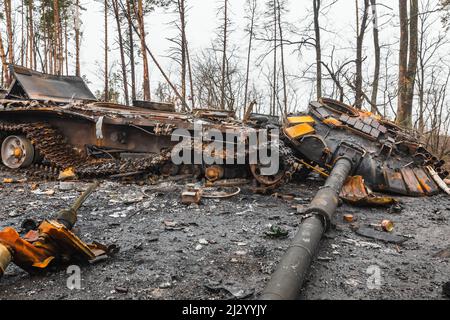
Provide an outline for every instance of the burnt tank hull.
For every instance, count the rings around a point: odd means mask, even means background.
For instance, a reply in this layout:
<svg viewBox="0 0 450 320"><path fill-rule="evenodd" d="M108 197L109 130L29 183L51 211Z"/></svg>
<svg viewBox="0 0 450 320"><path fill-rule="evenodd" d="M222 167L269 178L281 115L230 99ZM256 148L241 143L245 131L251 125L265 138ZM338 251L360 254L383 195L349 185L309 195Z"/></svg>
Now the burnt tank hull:
<svg viewBox="0 0 450 320"><path fill-rule="evenodd" d="M359 158L351 173L352 176L362 176L366 185L374 191L386 192L412 196L431 195L438 193L440 189L438 185L433 179L428 168L431 168L440 174L441 179L447 178L448 174L443 168L444 162L436 158L420 143L419 139L409 132L382 118L330 99L321 99L319 102L310 102L308 114L288 117L288 125L283 129L287 139L300 158L305 159L314 167L318 166L327 174L331 173L335 160L351 151Z"/></svg>

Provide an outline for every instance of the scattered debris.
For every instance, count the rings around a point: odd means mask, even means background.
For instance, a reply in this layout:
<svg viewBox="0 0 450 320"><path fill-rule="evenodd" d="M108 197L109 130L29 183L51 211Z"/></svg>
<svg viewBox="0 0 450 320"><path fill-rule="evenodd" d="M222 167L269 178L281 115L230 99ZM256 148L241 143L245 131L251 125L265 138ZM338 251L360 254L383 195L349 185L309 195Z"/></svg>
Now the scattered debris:
<svg viewBox="0 0 450 320"><path fill-rule="evenodd" d="M444 258L450 258L450 247L442 250L441 250L435 254L434 253L433 257Z"/></svg>
<svg viewBox="0 0 450 320"><path fill-rule="evenodd" d="M443 294L449 298L450 298L450 282L448 282L444 284L443 287Z"/></svg>
<svg viewBox="0 0 450 320"><path fill-rule="evenodd" d="M354 215L350 214L344 214L343 219L346 223L347 222L351 223L355 221L355 219Z"/></svg>
<svg viewBox="0 0 450 320"><path fill-rule="evenodd" d="M128 292L128 288L116 286L115 289L116 292L119 293L127 294Z"/></svg>
<svg viewBox="0 0 450 320"><path fill-rule="evenodd" d="M39 225L38 229L30 230L23 238L12 228L6 228L0 231L0 276L2 275L9 264L13 262L18 266L26 271L37 271L47 269L52 261L62 261L79 260L88 262L93 261L100 257L116 252L116 247L106 247L96 242L88 245L83 242L71 231L77 220L77 211L90 194L98 187L98 183L95 183L84 193L77 199L73 206L66 210L62 210L58 215L56 220L45 220Z"/></svg>
<svg viewBox="0 0 450 320"><path fill-rule="evenodd" d="M64 181L66 180L77 179L76 172L75 174L74 168L71 167L67 169L60 172L58 178L58 180Z"/></svg>
<svg viewBox="0 0 450 320"><path fill-rule="evenodd" d="M4 178L3 181L4 184L18 184L27 182L27 179L18 179L8 178Z"/></svg>
<svg viewBox="0 0 450 320"><path fill-rule="evenodd" d="M223 199L230 198L237 195L242 191L239 187L219 187L217 188L204 188L203 191L202 197L204 198L217 199Z"/></svg>
<svg viewBox="0 0 450 320"><path fill-rule="evenodd" d="M284 239L288 237L289 233L290 232L280 226L275 225L271 225L268 231L265 232L265 235L271 238L276 239Z"/></svg>
<svg viewBox="0 0 450 320"><path fill-rule="evenodd" d="M282 200L290 201L294 200L296 196L292 194L287 194L275 193L271 195L273 196L272 197L277 198L284 199Z"/></svg>
<svg viewBox="0 0 450 320"><path fill-rule="evenodd" d="M237 284L233 282L227 282L223 284L220 282L209 282L204 285L206 289L207 289L212 292L217 293L222 291L232 296L231 297L231 298L240 300L252 297L255 293L255 289L244 289L242 288Z"/></svg>
<svg viewBox="0 0 450 320"><path fill-rule="evenodd" d="M245 185L250 183L250 180L246 179L241 179L237 178L239 179L226 179L215 181L216 182L207 181L205 185L207 187L232 187Z"/></svg>
<svg viewBox="0 0 450 320"><path fill-rule="evenodd" d="M342 242L345 243L359 247L367 248L380 249L381 249L381 245L369 242L359 241L353 239L349 239L349 238L347 239L343 239Z"/></svg>
<svg viewBox="0 0 450 320"><path fill-rule="evenodd" d="M318 261L327 262L333 261L333 258L329 257L322 257L321 256L317 257L317 259Z"/></svg>
<svg viewBox="0 0 450 320"><path fill-rule="evenodd" d="M402 244L408 240L410 238L403 236L399 235L395 235L391 233L388 233L375 230L373 228L361 227L355 231L357 234L365 237L385 242L390 243L398 244Z"/></svg>
<svg viewBox="0 0 450 320"><path fill-rule="evenodd" d="M61 181L59 184L59 190L64 191L70 191L75 189L76 187L76 183L72 182L65 182Z"/></svg>
<svg viewBox="0 0 450 320"><path fill-rule="evenodd" d="M48 190L43 191L39 189L34 190L30 191L34 194L39 195L46 195L51 196L55 194L55 190L51 189L46 189Z"/></svg>
<svg viewBox="0 0 450 320"><path fill-rule="evenodd" d="M397 204L399 202L397 200L391 197L377 195L371 192L366 185L362 176L354 176L348 178L341 191L340 196L343 200L353 205L362 206L376 206L387 207L392 206Z"/></svg>
<svg viewBox="0 0 450 320"><path fill-rule="evenodd" d="M386 220L388 219L381 221L381 227L384 231L388 232L392 232L394 229L394 223L390 220Z"/></svg>
<svg viewBox="0 0 450 320"><path fill-rule="evenodd" d="M182 198L181 202L186 205L195 204L199 204L201 200L203 192L203 190L192 185L188 185L186 190L182 192Z"/></svg>

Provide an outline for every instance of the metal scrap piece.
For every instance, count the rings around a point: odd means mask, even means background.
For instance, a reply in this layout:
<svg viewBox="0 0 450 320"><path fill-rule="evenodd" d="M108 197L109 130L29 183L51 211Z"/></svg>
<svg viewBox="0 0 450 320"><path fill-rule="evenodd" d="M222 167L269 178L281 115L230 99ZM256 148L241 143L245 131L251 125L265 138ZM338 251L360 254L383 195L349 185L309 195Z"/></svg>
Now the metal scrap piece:
<svg viewBox="0 0 450 320"><path fill-rule="evenodd" d="M398 244L402 244L408 240L409 238L403 236L391 234L391 233L382 232L366 227L361 227L355 231L357 234L365 237L385 242L390 243Z"/></svg>
<svg viewBox="0 0 450 320"><path fill-rule="evenodd" d="M367 206L390 206L399 202L391 197L375 195L368 190L365 185L364 180L361 176L355 176L347 179L347 180L339 196L345 201L349 203L354 205Z"/></svg>

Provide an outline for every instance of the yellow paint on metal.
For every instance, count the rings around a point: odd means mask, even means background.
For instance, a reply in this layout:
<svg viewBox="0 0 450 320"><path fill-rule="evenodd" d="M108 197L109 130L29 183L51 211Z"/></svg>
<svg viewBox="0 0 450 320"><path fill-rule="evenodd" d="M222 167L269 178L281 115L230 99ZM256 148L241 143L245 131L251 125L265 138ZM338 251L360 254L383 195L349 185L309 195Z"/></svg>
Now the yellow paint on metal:
<svg viewBox="0 0 450 320"><path fill-rule="evenodd" d="M315 133L315 129L310 125L306 123L304 123L291 127L285 129L285 134L292 139L295 139L303 137L303 136Z"/></svg>
<svg viewBox="0 0 450 320"><path fill-rule="evenodd" d="M293 117L288 117L288 119L287 119L289 124L303 124L301 123L314 124L315 122L315 120L310 116L295 116Z"/></svg>

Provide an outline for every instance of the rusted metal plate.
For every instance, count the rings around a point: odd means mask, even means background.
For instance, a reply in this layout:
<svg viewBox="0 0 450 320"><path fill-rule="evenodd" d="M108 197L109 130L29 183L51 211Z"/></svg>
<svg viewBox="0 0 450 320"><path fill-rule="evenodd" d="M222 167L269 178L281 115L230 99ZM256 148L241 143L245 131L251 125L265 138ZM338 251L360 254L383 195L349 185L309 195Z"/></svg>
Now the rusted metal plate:
<svg viewBox="0 0 450 320"><path fill-rule="evenodd" d="M408 195L408 191L406 186L401 172L394 171L389 169L384 169L384 175L387 186L387 190L400 194L404 195Z"/></svg>
<svg viewBox="0 0 450 320"><path fill-rule="evenodd" d="M350 202L356 202L367 197L368 197L368 195L364 182L363 178L360 176L356 176L348 178L342 189L340 196Z"/></svg>
<svg viewBox="0 0 450 320"><path fill-rule="evenodd" d="M28 69L16 66L10 66L11 73L15 80L8 93L6 98L21 96L32 100L43 101L49 100L60 103L67 103L74 100L82 100L95 101L96 99L81 77L69 76L58 76L45 74Z"/></svg>
<svg viewBox="0 0 450 320"><path fill-rule="evenodd" d="M422 188L426 194L431 195L433 195L439 193L439 189L435 182L431 179L423 168L414 168L414 173L417 179L420 183Z"/></svg>
<svg viewBox="0 0 450 320"><path fill-rule="evenodd" d="M183 191L181 196L182 198L182 203L186 205L195 204L199 204L202 198L203 190L199 188L196 188L190 187Z"/></svg>
<svg viewBox="0 0 450 320"><path fill-rule="evenodd" d="M410 195L417 196L424 195L425 193L420 183L417 179L415 175L413 170L410 168L404 168L400 170L403 177L405 183Z"/></svg>
<svg viewBox="0 0 450 320"><path fill-rule="evenodd" d="M385 196L376 195L367 190L364 180L362 176L354 176L348 178L341 191L340 196L343 200L351 204L361 206L371 206L375 207L382 206L390 206L398 202L393 198Z"/></svg>

